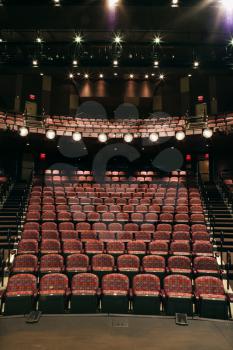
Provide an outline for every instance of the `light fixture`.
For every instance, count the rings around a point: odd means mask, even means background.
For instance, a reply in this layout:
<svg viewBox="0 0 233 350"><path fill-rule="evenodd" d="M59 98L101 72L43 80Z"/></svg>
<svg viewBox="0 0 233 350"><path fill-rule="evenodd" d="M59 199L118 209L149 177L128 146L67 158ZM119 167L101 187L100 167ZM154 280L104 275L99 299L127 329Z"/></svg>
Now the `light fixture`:
<svg viewBox="0 0 233 350"><path fill-rule="evenodd" d="M101 133L98 135L98 139L101 143L105 143L106 142L108 138L106 134L105 133Z"/></svg>
<svg viewBox="0 0 233 350"><path fill-rule="evenodd" d="M40 76L44 76L43 71L42 73L41 71Z"/></svg>
<svg viewBox="0 0 233 350"><path fill-rule="evenodd" d="M33 59L32 63L33 67L38 67L38 60L37 59Z"/></svg>
<svg viewBox="0 0 233 350"><path fill-rule="evenodd" d="M145 76L145 79L148 79L149 77L149 75L147 73Z"/></svg>
<svg viewBox="0 0 233 350"><path fill-rule="evenodd" d="M47 130L46 133L46 138L50 139L48 140L53 140L56 136L56 132L53 130Z"/></svg>
<svg viewBox="0 0 233 350"><path fill-rule="evenodd" d="M71 73L69 75L70 80L71 79L75 76Z"/></svg>
<svg viewBox="0 0 233 350"><path fill-rule="evenodd" d="M171 7L175 8L173 7L179 7L179 0L171 0Z"/></svg>
<svg viewBox="0 0 233 350"><path fill-rule="evenodd" d="M160 80L164 80L164 74L160 74L159 77Z"/></svg>
<svg viewBox="0 0 233 350"><path fill-rule="evenodd" d="M90 78L89 77L89 76L86 72L84 75L85 80L86 79Z"/></svg>
<svg viewBox="0 0 233 350"><path fill-rule="evenodd" d="M200 63L198 61L194 61L193 66L195 69L199 67Z"/></svg>
<svg viewBox="0 0 233 350"><path fill-rule="evenodd" d="M53 0L54 6L60 6L60 0Z"/></svg>
<svg viewBox="0 0 233 350"><path fill-rule="evenodd" d="M43 41L41 37L37 37L36 40L37 43L42 43Z"/></svg>
<svg viewBox="0 0 233 350"><path fill-rule="evenodd" d="M233 1L231 0L219 0L220 5L223 7L226 12L232 12L233 10Z"/></svg>
<svg viewBox="0 0 233 350"><path fill-rule="evenodd" d="M73 61L73 67L77 67L78 63L78 62L75 58Z"/></svg>
<svg viewBox="0 0 233 350"><path fill-rule="evenodd" d="M133 135L129 133L128 133L124 135L124 141L128 143L132 142L133 140Z"/></svg>
<svg viewBox="0 0 233 350"><path fill-rule="evenodd" d="M154 67L157 68L159 67L159 62L160 61L156 60L154 62Z"/></svg>
<svg viewBox="0 0 233 350"><path fill-rule="evenodd" d="M101 73L100 75L99 73L99 78L102 79L103 79L104 75Z"/></svg>
<svg viewBox="0 0 233 350"><path fill-rule="evenodd" d="M78 44L81 44L83 42L83 38L81 34L76 34L74 38L74 42Z"/></svg>
<svg viewBox="0 0 233 350"><path fill-rule="evenodd" d="M79 132L74 132L72 135L72 137L73 141L77 142L81 140L82 138L82 134Z"/></svg>
<svg viewBox="0 0 233 350"><path fill-rule="evenodd" d="M119 0L107 0L107 5L110 9L114 9L115 7L119 5Z"/></svg>
<svg viewBox="0 0 233 350"><path fill-rule="evenodd" d="M116 67L118 66L118 60L114 60L113 62L113 66Z"/></svg>
<svg viewBox="0 0 233 350"><path fill-rule="evenodd" d="M21 127L20 127L19 131L19 135L22 137L26 137L28 135L29 131L27 127L23 126Z"/></svg>
<svg viewBox="0 0 233 350"><path fill-rule="evenodd" d="M192 74L188 74L188 77L192 77Z"/></svg>
<svg viewBox="0 0 233 350"><path fill-rule="evenodd" d="M161 42L161 37L157 35L156 35L153 40L153 43L157 45L159 45Z"/></svg>
<svg viewBox="0 0 233 350"><path fill-rule="evenodd" d="M229 43L232 47L233 45L233 37L232 37Z"/></svg>
<svg viewBox="0 0 233 350"><path fill-rule="evenodd" d="M154 77L155 75L155 73L152 73L151 76Z"/></svg>
<svg viewBox="0 0 233 350"><path fill-rule="evenodd" d="M182 130L178 131L177 131L175 135L176 139L179 141L181 141L185 139L185 135L186 136L184 131Z"/></svg>
<svg viewBox="0 0 233 350"><path fill-rule="evenodd" d="M116 72L114 72L114 76L118 76L118 73Z"/></svg>
<svg viewBox="0 0 233 350"><path fill-rule="evenodd" d="M2 37L1 39L0 37L0 43L4 42L3 41Z"/></svg>
<svg viewBox="0 0 233 350"><path fill-rule="evenodd" d="M159 135L156 133L151 133L149 136L150 141L153 142L157 142L159 138Z"/></svg>
<svg viewBox="0 0 233 350"><path fill-rule="evenodd" d="M134 78L134 74L130 74L129 78L130 76L130 79L132 79Z"/></svg>
<svg viewBox="0 0 233 350"><path fill-rule="evenodd" d="M207 127L207 129L206 127L203 131L203 137L207 138L208 139L212 137L213 135L213 130Z"/></svg>
<svg viewBox="0 0 233 350"><path fill-rule="evenodd" d="M113 42L118 45L122 45L121 44L123 41L123 39L121 35L120 34L116 34L113 39Z"/></svg>

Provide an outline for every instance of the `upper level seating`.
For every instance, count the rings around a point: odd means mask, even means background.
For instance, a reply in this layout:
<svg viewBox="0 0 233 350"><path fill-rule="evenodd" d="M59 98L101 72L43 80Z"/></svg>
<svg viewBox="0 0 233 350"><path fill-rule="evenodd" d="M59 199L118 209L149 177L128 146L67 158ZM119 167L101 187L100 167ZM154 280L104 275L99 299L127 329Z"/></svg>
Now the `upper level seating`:
<svg viewBox="0 0 233 350"><path fill-rule="evenodd" d="M69 305L70 312L95 312L98 307L104 312L126 312L131 308L138 313L159 313L162 299L167 314L173 314L177 311L192 314L192 280L201 276L221 276L213 251L210 231L205 219L202 201L198 188L192 178L186 176L185 172L176 172L160 180L152 170L146 174L142 171L134 176L144 176L144 181L137 180L128 182L124 181L101 183L85 180L78 182L76 178L69 182L69 175L64 182L61 177L65 176L62 171L51 170L49 174L45 174L45 184L41 176L36 178L30 194L26 218L12 270L13 274L29 272L38 276L40 280L39 287L40 292L39 307L45 312L54 312L59 298L59 313ZM92 176L90 172L78 170L74 176ZM181 295L182 303L172 299ZM120 174L107 172L110 178ZM155 300L151 304L150 297L157 295ZM151 177L151 181L145 181L147 174ZM48 185L46 176L50 176ZM188 301L184 294L188 292ZM133 287L133 294L129 291ZM77 283L83 283L82 287Z"/></svg>

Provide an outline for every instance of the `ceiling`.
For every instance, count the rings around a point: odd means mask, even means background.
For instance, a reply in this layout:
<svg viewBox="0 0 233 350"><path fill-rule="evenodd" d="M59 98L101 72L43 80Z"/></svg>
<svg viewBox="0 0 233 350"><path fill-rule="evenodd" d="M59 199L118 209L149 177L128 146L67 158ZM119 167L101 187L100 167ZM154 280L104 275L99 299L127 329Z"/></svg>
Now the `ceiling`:
<svg viewBox="0 0 233 350"><path fill-rule="evenodd" d="M233 48L229 43L231 36L231 24L226 25L226 19L225 14L217 4L217 0L182 0L178 8L171 8L169 0L122 0L120 5L114 11L110 11L105 0L60 0L60 6L54 6L54 0L0 0L0 21L1 25L0 36L0 73L25 72L31 72L36 70L32 66L32 61L37 59L39 67L52 72L72 70L81 72L87 69L106 72L112 72L114 58L119 61L117 70L125 73L132 69L136 72L154 71L154 61L159 61L159 69L174 72L186 72L193 68L193 61L200 61L200 70L208 72L231 72L233 65ZM113 38L118 32L123 38L122 45L113 44ZM83 40L81 45L74 42L75 33L81 33ZM160 37L162 42L158 45L152 43L154 36ZM73 67L73 60L77 60L77 67ZM35 42L38 37L42 39L41 43Z"/></svg>

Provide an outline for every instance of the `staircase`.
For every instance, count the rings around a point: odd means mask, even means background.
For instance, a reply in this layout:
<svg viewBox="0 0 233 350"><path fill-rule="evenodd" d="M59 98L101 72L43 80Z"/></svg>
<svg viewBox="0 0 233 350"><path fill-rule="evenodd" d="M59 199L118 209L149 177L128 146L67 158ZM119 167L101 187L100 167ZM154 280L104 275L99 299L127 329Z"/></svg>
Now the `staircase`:
<svg viewBox="0 0 233 350"><path fill-rule="evenodd" d="M24 182L15 183L8 197L3 206L0 210L0 249L12 249L14 246L14 244L17 240L18 235L17 230L18 232L18 226L20 223L20 217L23 213L23 209L27 199L27 184Z"/></svg>
<svg viewBox="0 0 233 350"><path fill-rule="evenodd" d="M228 262L227 261L227 252L230 252L232 262L231 266L231 270L233 270L233 214L231 209L228 205L223 196L215 184L205 184L204 186L206 207L208 210L209 219L212 225L213 231L213 237L216 243L217 248L218 252L222 253L224 263ZM233 279L233 271L231 271L230 277Z"/></svg>

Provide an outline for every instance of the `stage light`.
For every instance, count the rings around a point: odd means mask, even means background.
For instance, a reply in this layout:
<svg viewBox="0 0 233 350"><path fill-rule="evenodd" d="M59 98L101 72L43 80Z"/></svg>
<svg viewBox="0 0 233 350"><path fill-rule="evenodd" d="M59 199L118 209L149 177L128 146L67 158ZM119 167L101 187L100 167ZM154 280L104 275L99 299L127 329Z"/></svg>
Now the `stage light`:
<svg viewBox="0 0 233 350"><path fill-rule="evenodd" d="M188 77L192 77L192 74L188 74Z"/></svg>
<svg viewBox="0 0 233 350"><path fill-rule="evenodd" d="M33 67L38 67L38 60L34 59L33 59L32 63Z"/></svg>
<svg viewBox="0 0 233 350"><path fill-rule="evenodd" d="M157 60L155 61L154 62L154 67L157 68L159 67L159 61Z"/></svg>
<svg viewBox="0 0 233 350"><path fill-rule="evenodd" d="M118 0L107 0L107 4L110 9L114 9L117 5L118 6L120 1Z"/></svg>
<svg viewBox="0 0 233 350"><path fill-rule="evenodd" d="M233 45L233 39L232 37L229 43L232 47Z"/></svg>
<svg viewBox="0 0 233 350"><path fill-rule="evenodd" d="M113 66L116 67L118 66L118 60L114 60L113 62Z"/></svg>
<svg viewBox="0 0 233 350"><path fill-rule="evenodd" d="M177 131L175 135L176 139L179 141L181 141L185 139L185 135L186 136L184 131Z"/></svg>
<svg viewBox="0 0 233 350"><path fill-rule="evenodd" d="M155 36L153 40L153 43L157 45L159 45L161 43L161 39L160 36Z"/></svg>
<svg viewBox="0 0 233 350"><path fill-rule="evenodd" d="M132 79L134 78L134 74L130 74L129 78L130 76L130 79Z"/></svg>
<svg viewBox="0 0 233 350"><path fill-rule="evenodd" d="M60 6L60 0L53 0L54 6Z"/></svg>
<svg viewBox="0 0 233 350"><path fill-rule="evenodd" d="M116 34L113 39L113 42L118 45L120 45L122 43L123 39L121 35L120 34Z"/></svg>
<svg viewBox="0 0 233 350"><path fill-rule="evenodd" d="M80 44L82 43L83 39L84 38L80 35L82 34L76 34L74 39L75 43Z"/></svg>
<svg viewBox="0 0 233 350"><path fill-rule="evenodd" d="M155 75L155 73L152 73L151 76L154 77Z"/></svg>
<svg viewBox="0 0 233 350"><path fill-rule="evenodd" d="M90 76L86 73L84 76L85 79L88 79L89 77Z"/></svg>
<svg viewBox="0 0 233 350"><path fill-rule="evenodd" d="M46 138L50 139L48 140L53 140L56 136L56 132L53 130L47 130L46 133Z"/></svg>
<svg viewBox="0 0 233 350"><path fill-rule="evenodd" d="M171 7L179 7L179 0L171 0Z"/></svg>
<svg viewBox="0 0 233 350"><path fill-rule="evenodd" d="M220 5L224 8L226 12L232 12L233 10L233 0L219 0Z"/></svg>
<svg viewBox="0 0 233 350"><path fill-rule="evenodd" d="M79 132L74 132L72 135L72 137L73 141L77 142L81 140L82 138L82 134Z"/></svg>
<svg viewBox="0 0 233 350"><path fill-rule="evenodd" d="M99 74L99 78L102 79L104 78L104 76L101 72L101 74Z"/></svg>
<svg viewBox="0 0 233 350"><path fill-rule="evenodd" d="M114 72L114 76L118 76L118 73L116 72Z"/></svg>
<svg viewBox="0 0 233 350"><path fill-rule="evenodd" d="M73 67L77 67L78 63L78 61L77 60L73 60Z"/></svg>
<svg viewBox="0 0 233 350"><path fill-rule="evenodd" d="M24 127L20 127L19 131L19 135L22 137L26 137L29 133L29 132L28 128L27 128L23 126Z"/></svg>
<svg viewBox="0 0 233 350"><path fill-rule="evenodd" d="M71 78L72 80L74 76L71 72L69 75L70 80Z"/></svg>
<svg viewBox="0 0 233 350"><path fill-rule="evenodd" d="M149 136L150 141L153 142L157 142L159 138L159 135L156 133L151 133Z"/></svg>
<svg viewBox="0 0 233 350"><path fill-rule="evenodd" d="M42 43L43 41L41 37L37 37L36 40L37 43Z"/></svg>
<svg viewBox="0 0 233 350"><path fill-rule="evenodd" d="M102 133L98 135L98 139L101 143L105 143L108 139L107 135L104 133Z"/></svg>
<svg viewBox="0 0 233 350"><path fill-rule="evenodd" d="M44 76L44 75L41 71L40 76Z"/></svg>
<svg viewBox="0 0 233 350"><path fill-rule="evenodd" d="M200 63L198 61L194 61L193 66L195 69L199 67Z"/></svg>
<svg viewBox="0 0 233 350"><path fill-rule="evenodd" d="M145 76L145 79L148 79L149 77L149 75L147 73Z"/></svg>
<svg viewBox="0 0 233 350"><path fill-rule="evenodd" d="M164 74L160 74L159 77L160 80L164 80L165 76L164 78Z"/></svg>
<svg viewBox="0 0 233 350"><path fill-rule="evenodd" d="M213 135L213 130L207 127L207 129L206 127L203 131L203 136L208 139L212 137Z"/></svg>
<svg viewBox="0 0 233 350"><path fill-rule="evenodd" d="M128 133L124 135L124 141L128 143L132 142L133 140L133 135L129 133Z"/></svg>
<svg viewBox="0 0 233 350"><path fill-rule="evenodd" d="M2 37L1 39L0 37L0 43L4 42L3 41Z"/></svg>

